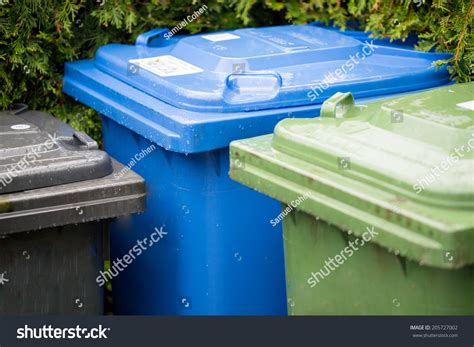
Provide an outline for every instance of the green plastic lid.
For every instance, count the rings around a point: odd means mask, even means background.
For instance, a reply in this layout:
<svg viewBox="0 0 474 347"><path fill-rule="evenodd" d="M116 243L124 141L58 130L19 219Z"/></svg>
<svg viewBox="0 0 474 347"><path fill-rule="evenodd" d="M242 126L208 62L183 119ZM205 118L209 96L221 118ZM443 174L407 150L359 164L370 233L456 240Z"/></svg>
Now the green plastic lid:
<svg viewBox="0 0 474 347"><path fill-rule="evenodd" d="M320 118L283 120L276 126L274 135L233 142L231 146L232 163L231 176L237 180L287 203L303 194L310 197L298 207L360 236L369 224L377 228L382 233L373 241L395 252L423 263L451 268L473 263L474 256L474 84L459 84L364 105L355 105L351 93L337 93L323 104Z"/></svg>
<svg viewBox="0 0 474 347"><path fill-rule="evenodd" d="M282 122L276 127L273 147L282 152L338 172L355 180L373 185L386 191L391 191L413 199L436 205L469 208L474 208L474 110L469 108L474 102L474 84L465 84L442 88L423 93L371 104L355 106L351 93L337 93L323 104L320 119L292 119ZM344 171L344 162L348 166Z"/></svg>

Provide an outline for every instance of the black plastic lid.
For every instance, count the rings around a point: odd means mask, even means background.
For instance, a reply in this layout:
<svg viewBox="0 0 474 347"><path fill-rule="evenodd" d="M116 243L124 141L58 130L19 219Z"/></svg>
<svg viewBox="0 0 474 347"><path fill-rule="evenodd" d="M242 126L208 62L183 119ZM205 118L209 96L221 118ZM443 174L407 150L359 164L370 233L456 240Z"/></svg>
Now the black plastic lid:
<svg viewBox="0 0 474 347"><path fill-rule="evenodd" d="M104 152L99 150L97 143L85 134L74 129L50 115L42 112L28 110L27 105L18 104L8 111L0 112L0 194L24 191L99 178L110 174L113 170L111 158Z"/></svg>

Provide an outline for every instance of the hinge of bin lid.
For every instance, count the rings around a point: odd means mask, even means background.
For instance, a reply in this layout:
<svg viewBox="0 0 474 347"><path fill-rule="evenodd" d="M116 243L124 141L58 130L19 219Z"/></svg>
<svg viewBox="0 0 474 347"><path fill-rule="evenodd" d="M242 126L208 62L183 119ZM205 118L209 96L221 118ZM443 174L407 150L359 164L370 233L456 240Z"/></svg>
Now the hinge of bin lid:
<svg viewBox="0 0 474 347"><path fill-rule="evenodd" d="M15 114L19 114L23 112L28 109L28 105L21 103L15 103L10 107L10 111L14 113Z"/></svg>
<svg viewBox="0 0 474 347"><path fill-rule="evenodd" d="M98 145L97 142L84 133L80 131L76 131L73 135L73 138L77 139L79 141L89 150L93 150L98 149Z"/></svg>

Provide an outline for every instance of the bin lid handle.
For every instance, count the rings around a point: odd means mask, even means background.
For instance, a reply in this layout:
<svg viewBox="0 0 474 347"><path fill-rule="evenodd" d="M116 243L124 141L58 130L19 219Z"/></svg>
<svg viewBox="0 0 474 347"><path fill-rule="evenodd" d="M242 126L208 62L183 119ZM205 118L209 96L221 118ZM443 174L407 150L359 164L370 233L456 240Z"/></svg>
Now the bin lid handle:
<svg viewBox="0 0 474 347"><path fill-rule="evenodd" d="M94 150L98 149L98 145L97 142L92 139L87 135L83 132L79 131L75 131L72 137L76 139L85 146L87 150Z"/></svg>
<svg viewBox="0 0 474 347"><path fill-rule="evenodd" d="M28 109L28 105L21 103L14 103L10 108L10 109L13 113L17 115L23 112Z"/></svg>
<svg viewBox="0 0 474 347"><path fill-rule="evenodd" d="M323 103L321 107L320 116L323 117L340 118L344 118L344 115L351 106L353 106L355 103L353 95L349 92L345 93L337 92Z"/></svg>
<svg viewBox="0 0 474 347"><path fill-rule="evenodd" d="M242 104L256 102L266 101L274 99L280 91L282 84L282 78L278 72L250 72L246 73L232 73L227 76L225 84L224 98L228 104Z"/></svg>
<svg viewBox="0 0 474 347"><path fill-rule="evenodd" d="M163 41L163 37L166 33L170 32L168 28L157 28L146 32L139 35L136 40L135 45L140 46L149 46L154 47L159 46L161 41Z"/></svg>

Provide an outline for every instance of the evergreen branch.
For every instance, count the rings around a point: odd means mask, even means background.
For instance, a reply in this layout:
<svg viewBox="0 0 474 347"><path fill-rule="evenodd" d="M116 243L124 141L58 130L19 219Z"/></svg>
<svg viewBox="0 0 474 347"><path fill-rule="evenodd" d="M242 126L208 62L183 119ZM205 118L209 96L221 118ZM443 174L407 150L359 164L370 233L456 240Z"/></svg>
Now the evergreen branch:
<svg viewBox="0 0 474 347"><path fill-rule="evenodd" d="M468 9L464 19L464 22L463 29L460 36L456 47L455 60L456 64L458 63L459 59L459 55L461 44L462 46L464 36L467 30L468 25L470 16L471 16L472 10L474 7L474 0L472 0L471 4Z"/></svg>

